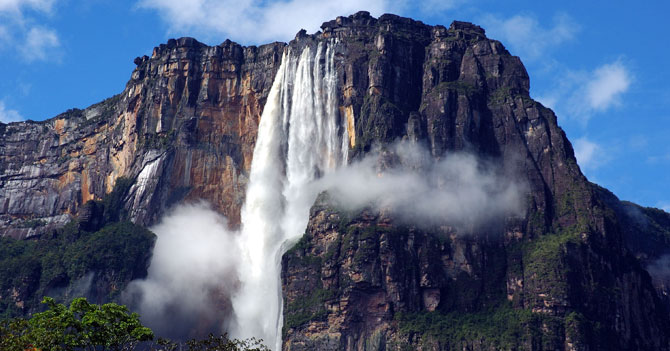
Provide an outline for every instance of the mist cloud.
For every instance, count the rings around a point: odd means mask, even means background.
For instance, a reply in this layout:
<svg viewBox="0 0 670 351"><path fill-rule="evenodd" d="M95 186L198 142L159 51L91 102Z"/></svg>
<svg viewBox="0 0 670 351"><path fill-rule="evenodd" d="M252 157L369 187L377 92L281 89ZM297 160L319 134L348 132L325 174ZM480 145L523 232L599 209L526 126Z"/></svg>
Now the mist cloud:
<svg viewBox="0 0 670 351"><path fill-rule="evenodd" d="M649 265L647 268L647 270L655 284L653 285L659 286L666 291L670 289L670 254L667 254L660 257Z"/></svg>
<svg viewBox="0 0 670 351"><path fill-rule="evenodd" d="M226 318L230 313L229 299L237 281L236 268L239 258L235 249L234 233L228 230L227 220L203 202L192 204L185 204L178 206L168 213L159 224L150 228L158 236L146 279L134 281L128 288L125 296L141 315L144 322L151 326L160 335L183 339L192 337L205 335L210 332L222 333L225 326Z"/></svg>
<svg viewBox="0 0 670 351"><path fill-rule="evenodd" d="M315 186L320 190L326 190L342 206L351 210L358 210L368 206L390 210L401 219L412 224L444 224L464 228L475 228L509 216L523 216L525 186L511 179L500 168L482 161L472 154L461 152L448 154L443 160L434 161L427 150L417 144L404 142L393 145L388 151L381 151L369 156L319 180Z"/></svg>

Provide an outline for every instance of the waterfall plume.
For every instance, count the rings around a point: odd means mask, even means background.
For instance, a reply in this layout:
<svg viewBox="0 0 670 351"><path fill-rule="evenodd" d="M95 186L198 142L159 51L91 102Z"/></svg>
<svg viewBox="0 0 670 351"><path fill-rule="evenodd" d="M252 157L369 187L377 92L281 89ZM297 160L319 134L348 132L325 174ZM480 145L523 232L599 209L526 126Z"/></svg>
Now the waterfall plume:
<svg viewBox="0 0 670 351"><path fill-rule="evenodd" d="M289 49L285 50L279 70L276 76L261 117L251 168L246 200L241 215L243 225L237 242L242 261L239 267L240 288L233 297L234 323L230 334L238 338L259 337L271 346L281 349L282 301L280 280L281 256L304 232L309 216L309 209L317 194L307 185L345 162L347 157L346 128L341 128L337 99L337 77L335 69L336 41L331 41L313 46L307 46L298 54Z"/></svg>

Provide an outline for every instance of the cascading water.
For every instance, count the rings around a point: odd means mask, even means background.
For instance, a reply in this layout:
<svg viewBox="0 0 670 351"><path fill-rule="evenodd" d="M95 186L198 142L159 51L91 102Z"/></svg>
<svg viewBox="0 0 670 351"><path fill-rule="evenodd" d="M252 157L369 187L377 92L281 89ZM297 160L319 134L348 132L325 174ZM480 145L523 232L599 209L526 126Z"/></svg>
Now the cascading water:
<svg viewBox="0 0 670 351"><path fill-rule="evenodd" d="M332 40L327 43L320 42L316 47L306 46L297 58L289 48L285 50L280 67L270 92L260 121L257 140L254 151L246 200L241 214L242 228L238 241L242 262L239 270L240 288L233 298L235 321L231 334L237 338L261 337L267 345L281 350L282 302L280 278L281 255L304 234L309 215L309 210L318 192L308 185L318 178L346 162L348 149L348 137L346 128L339 128L341 124L337 101L335 61L336 42Z"/></svg>

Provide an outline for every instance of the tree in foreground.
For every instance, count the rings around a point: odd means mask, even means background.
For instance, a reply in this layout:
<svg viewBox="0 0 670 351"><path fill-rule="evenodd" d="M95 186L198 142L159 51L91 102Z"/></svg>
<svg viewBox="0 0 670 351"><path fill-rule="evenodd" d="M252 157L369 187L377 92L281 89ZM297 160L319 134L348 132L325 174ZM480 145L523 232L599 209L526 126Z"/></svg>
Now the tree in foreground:
<svg viewBox="0 0 670 351"><path fill-rule="evenodd" d="M91 304L84 298L78 298L72 301L69 308L62 304L58 304L52 298L46 297L41 301L49 306L47 311L34 314L29 320L17 319L5 323L0 329L0 350L28 350L32 349L60 351L71 350L110 350L114 351L133 350L139 342L152 340L154 336L151 330L140 323L138 314L129 312L126 306L110 303L102 305Z"/></svg>
<svg viewBox="0 0 670 351"><path fill-rule="evenodd" d="M227 335L215 336L211 334L204 340L191 340L183 344L160 338L155 343L148 343L154 339L153 331L141 324L138 313L131 313L126 306L110 303L102 305L91 304L84 298L78 298L72 301L69 307L57 303L51 297L45 297L42 302L48 305L48 309L44 312L34 314L29 320L22 319L0 322L0 351L67 351L84 350L99 351L103 350L116 351L137 350L172 351L180 350L199 351L270 351L261 341L255 338L244 340L229 339Z"/></svg>

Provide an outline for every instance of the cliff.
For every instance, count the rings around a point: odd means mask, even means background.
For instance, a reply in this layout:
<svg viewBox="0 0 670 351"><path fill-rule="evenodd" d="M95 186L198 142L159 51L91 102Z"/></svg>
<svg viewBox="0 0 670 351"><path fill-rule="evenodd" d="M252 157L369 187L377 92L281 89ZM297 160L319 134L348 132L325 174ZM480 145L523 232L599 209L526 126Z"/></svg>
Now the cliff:
<svg viewBox="0 0 670 351"><path fill-rule="evenodd" d="M483 28L456 21L447 29L389 15L375 19L361 13L325 23L312 40L337 37L341 44L340 78L344 113L355 115L355 154L364 154L376 143L386 145L397 138L426 144L434 158L440 159L453 152L469 151L493 162L528 185L525 216L508 218L503 225L478 229L465 235L448 226L427 227L399 220L387 211L371 208L352 214L324 196L312 209L308 228L301 242L284 256L282 276L284 296L284 347L288 350L352 350L415 349L429 350L550 349L580 350L591 349L669 349L668 306L659 296L667 295L667 280L654 279L661 294L656 293L644 261L668 253L667 213L654 213L655 221L638 222L624 209L637 206L622 202L591 183L581 174L571 146L551 111L529 97L529 78L519 58L510 55L500 42L486 38Z"/></svg>
<svg viewBox="0 0 670 351"><path fill-rule="evenodd" d="M125 204L134 223L150 226L172 204L189 199L205 199L234 223L239 225L239 216L259 119L285 44L277 43L256 47L246 47L227 41L218 46L209 47L190 38L181 38L155 48L152 56L134 59L137 65L123 93L82 110L74 109L42 122L27 121L0 126L0 234L22 239L65 224L78 213L82 205L90 200L99 199L112 190L116 180L122 176L135 180Z"/></svg>
<svg viewBox="0 0 670 351"><path fill-rule="evenodd" d="M283 348L287 350L437 350L546 349L583 350L612 349L670 350L669 274L652 268L670 252L670 214L624 202L587 180L580 171L571 146L552 111L529 97L529 77L519 58L511 55L499 41L488 39L482 27L457 21L449 27L432 26L390 14L375 18L362 12L324 23L321 32L311 35L301 31L293 41L246 48L228 41L211 48L186 37L155 48L152 57L136 58L137 67L123 93L83 110L72 110L46 121L0 125L0 232L14 238L38 237L80 215L88 200L102 199L122 176L133 182L121 203L134 223L145 226L155 223L169 206L185 200L205 199L238 226L260 117L285 46L298 49L321 41L336 41L337 103L343 129L347 129L350 163L402 139L425 146L435 161L455 152L471 152L524 183L524 215L508 217L494 226L475 227L467 233L448 225L425 226L400 220L382 209L372 208L352 212L342 208L325 193L313 205L305 236L281 259L284 306ZM395 158L389 148L380 164Z"/></svg>

